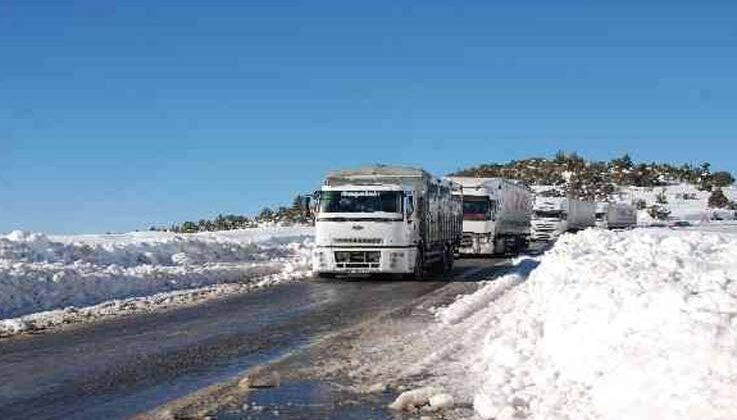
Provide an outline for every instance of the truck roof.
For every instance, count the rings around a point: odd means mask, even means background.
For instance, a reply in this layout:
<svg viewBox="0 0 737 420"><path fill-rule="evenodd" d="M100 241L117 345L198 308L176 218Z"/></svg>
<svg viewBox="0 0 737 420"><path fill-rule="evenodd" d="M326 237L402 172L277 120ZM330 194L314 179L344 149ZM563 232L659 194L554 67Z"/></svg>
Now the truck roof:
<svg viewBox="0 0 737 420"><path fill-rule="evenodd" d="M497 177L493 178L467 177L456 177L454 176L449 178L451 181L461 185L464 191L475 189L477 190L483 187L490 189L494 189L501 188L500 185L507 185L516 188L525 189L531 193L532 191L528 187L521 183L509 179Z"/></svg>
<svg viewBox="0 0 737 420"><path fill-rule="evenodd" d="M423 169L411 167L395 166L376 165L349 169L332 171L328 173L326 179L337 178L354 178L383 176L400 177L424 177L433 178L430 174Z"/></svg>
<svg viewBox="0 0 737 420"><path fill-rule="evenodd" d="M536 196L532 207L536 210L549 211L560 210L565 207L565 202L569 199L562 197L546 197Z"/></svg>
<svg viewBox="0 0 737 420"><path fill-rule="evenodd" d="M329 172L325 179L325 185L332 186L351 184L356 185L367 185L381 183L389 183L394 182L398 184L413 183L422 183L426 184L433 182L440 184L442 181L422 169L409 167L395 166L389 166L377 165Z"/></svg>

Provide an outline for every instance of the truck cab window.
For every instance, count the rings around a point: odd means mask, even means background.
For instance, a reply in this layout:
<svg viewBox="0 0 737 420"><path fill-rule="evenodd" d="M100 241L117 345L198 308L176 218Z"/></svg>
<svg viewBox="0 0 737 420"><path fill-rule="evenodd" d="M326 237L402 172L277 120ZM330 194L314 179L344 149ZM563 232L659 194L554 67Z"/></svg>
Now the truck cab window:
<svg viewBox="0 0 737 420"><path fill-rule="evenodd" d="M488 197L482 197L464 196L463 200L464 220L490 220L491 218L492 204Z"/></svg>
<svg viewBox="0 0 737 420"><path fill-rule="evenodd" d="M536 210L534 213L534 217L542 219L564 219L568 216L560 210Z"/></svg>
<svg viewBox="0 0 737 420"><path fill-rule="evenodd" d="M396 213L402 213L403 209L403 193L399 191L323 191L320 202L320 213L373 213L377 212Z"/></svg>

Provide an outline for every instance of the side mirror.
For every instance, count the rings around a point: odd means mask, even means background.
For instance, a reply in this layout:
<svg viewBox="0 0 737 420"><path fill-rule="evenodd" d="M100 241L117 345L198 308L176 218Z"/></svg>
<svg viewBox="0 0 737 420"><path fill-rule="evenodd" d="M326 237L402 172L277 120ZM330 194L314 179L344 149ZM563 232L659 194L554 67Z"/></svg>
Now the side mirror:
<svg viewBox="0 0 737 420"><path fill-rule="evenodd" d="M313 193L309 198L310 198L309 208L313 218L314 217L315 217L319 209L320 204L321 192L318 190Z"/></svg>
<svg viewBox="0 0 737 420"><path fill-rule="evenodd" d="M406 196L405 197L405 210L408 221L410 221L410 219L414 213L414 199L412 195L408 195Z"/></svg>
<svg viewBox="0 0 737 420"><path fill-rule="evenodd" d="M305 217L309 219L313 219L317 211L318 203L319 191L312 194L308 194L303 196L299 196L301 199L299 203L301 212Z"/></svg>

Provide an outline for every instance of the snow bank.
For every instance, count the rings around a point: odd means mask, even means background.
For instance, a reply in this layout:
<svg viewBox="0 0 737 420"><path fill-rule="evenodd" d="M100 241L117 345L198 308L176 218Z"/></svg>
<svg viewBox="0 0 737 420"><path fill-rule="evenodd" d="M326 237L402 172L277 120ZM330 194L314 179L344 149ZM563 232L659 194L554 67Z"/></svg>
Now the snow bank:
<svg viewBox="0 0 737 420"><path fill-rule="evenodd" d="M249 282L266 276L289 277L308 272L314 230L304 227L277 228L273 227L238 231L183 235L155 232L108 235L48 236L17 231L0 237L0 319L74 306L88 306L111 300L153 295L157 293L202 287L231 282Z"/></svg>
<svg viewBox="0 0 737 420"><path fill-rule="evenodd" d="M457 330L477 326L485 320L485 331L480 346L467 348L465 356L473 365L468 371L477 378L463 378L476 385L470 389L477 414L484 418L669 419L737 419L737 307L737 236L731 234L645 230L622 233L590 230L574 236L565 235L527 280L500 299L494 291L500 287L492 283L475 294L464 298L439 313L440 320L453 319ZM469 308L480 308L477 313L469 314ZM484 299L490 303L485 307L478 303Z"/></svg>

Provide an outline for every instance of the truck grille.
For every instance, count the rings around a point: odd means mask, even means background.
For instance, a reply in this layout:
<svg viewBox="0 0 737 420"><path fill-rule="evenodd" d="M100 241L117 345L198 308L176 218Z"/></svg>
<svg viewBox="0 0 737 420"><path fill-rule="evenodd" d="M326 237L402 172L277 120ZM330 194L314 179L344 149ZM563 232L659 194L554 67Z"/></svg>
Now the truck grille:
<svg viewBox="0 0 737 420"><path fill-rule="evenodd" d="M335 260L338 268L380 268L381 253L380 251L335 251Z"/></svg>
<svg viewBox="0 0 737 420"><path fill-rule="evenodd" d="M334 243L349 244L367 244L378 245L383 243L383 240L380 238L334 238Z"/></svg>
<svg viewBox="0 0 737 420"><path fill-rule="evenodd" d="M552 234L543 232L535 232L537 233L533 234L533 239L540 241L551 241L553 238Z"/></svg>
<svg viewBox="0 0 737 420"><path fill-rule="evenodd" d="M472 234L464 233L462 237L461 243L461 247L466 248L472 247L473 245L473 236Z"/></svg>

